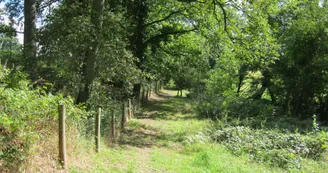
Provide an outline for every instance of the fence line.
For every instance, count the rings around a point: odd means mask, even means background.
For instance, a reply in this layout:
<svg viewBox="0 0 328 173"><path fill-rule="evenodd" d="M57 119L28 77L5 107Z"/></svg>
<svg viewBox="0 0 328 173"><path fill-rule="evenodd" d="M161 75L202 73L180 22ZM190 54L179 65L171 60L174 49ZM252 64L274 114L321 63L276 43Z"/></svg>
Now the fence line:
<svg viewBox="0 0 328 173"><path fill-rule="evenodd" d="M66 145L66 133L65 129L66 109L64 104L59 104L58 107L58 117L59 115L58 122L59 148L59 162L63 169L67 169ZM121 130L124 131L125 130L127 121L133 117L133 109L134 107L132 103L131 99L128 99L128 102L122 102L122 107ZM95 138L94 136L95 142L95 150L96 152L100 152L100 148L101 128L101 117L103 110L100 108L98 108L98 111L95 116ZM111 109L111 118L110 125L111 127L109 133L110 134L112 139L113 139L112 142L115 142L116 135L115 122L115 111Z"/></svg>

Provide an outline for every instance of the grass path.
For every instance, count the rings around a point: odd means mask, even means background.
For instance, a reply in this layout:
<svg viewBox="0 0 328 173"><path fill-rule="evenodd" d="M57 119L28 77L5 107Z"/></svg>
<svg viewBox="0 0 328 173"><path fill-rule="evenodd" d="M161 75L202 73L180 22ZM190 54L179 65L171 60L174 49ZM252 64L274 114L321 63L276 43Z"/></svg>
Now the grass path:
<svg viewBox="0 0 328 173"><path fill-rule="evenodd" d="M200 132L209 127L210 122L206 120L200 120L195 117L188 102L185 98L179 98L173 97L176 93L172 91L164 91L162 96L153 95L147 104L143 106L142 111L135 118L129 122L126 132L121 135L117 145L112 148L108 148L104 143L102 153L92 155L92 164L80 165L75 165L70 168L70 172L134 172L138 173L169 172L184 172L188 173L193 172L197 173L206 172L281 172L278 170L272 170L271 168L251 162L246 156L237 157L231 154L221 146L211 143L207 143L206 138L202 139ZM189 136L197 137L197 141L205 141L204 143L201 142L190 145L185 141L195 139ZM79 159L83 160L83 156Z"/></svg>

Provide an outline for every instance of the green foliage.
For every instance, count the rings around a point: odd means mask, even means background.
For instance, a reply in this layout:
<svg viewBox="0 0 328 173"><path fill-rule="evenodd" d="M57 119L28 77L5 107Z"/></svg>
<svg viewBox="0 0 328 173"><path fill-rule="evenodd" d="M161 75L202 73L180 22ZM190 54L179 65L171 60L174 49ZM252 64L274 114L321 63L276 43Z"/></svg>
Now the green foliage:
<svg viewBox="0 0 328 173"><path fill-rule="evenodd" d="M198 132L197 134L193 135L187 137L186 141L185 141L187 145L201 144L205 144L211 142L211 139L209 135L203 132Z"/></svg>
<svg viewBox="0 0 328 173"><path fill-rule="evenodd" d="M318 1L301 1L292 3L293 2L286 3L277 16L274 16L273 22L276 24L280 23L276 34L279 42L284 45L281 50L279 60L274 68L276 81L277 94L281 96L280 101L292 116L304 118L310 118L314 114L318 114L322 121L326 121L327 115L324 113L327 107L326 102L325 88L327 88L326 76L327 52L327 35L325 27L327 23L326 17L322 15L325 14L327 10L327 4L318 5ZM296 7L294 9L288 7Z"/></svg>
<svg viewBox="0 0 328 173"><path fill-rule="evenodd" d="M14 66L22 65L22 55L21 46L18 42L17 38L8 37L0 36L0 60L3 65L7 62L6 66L11 68Z"/></svg>
<svg viewBox="0 0 328 173"><path fill-rule="evenodd" d="M212 95L205 95L201 101L197 102L197 107L196 105L195 109L200 117L206 118L210 118L216 120L220 120L226 118L229 120L239 119L240 120L251 119L253 118L262 121L262 120L276 117L276 109L279 109L271 105L269 101L265 100L246 99L244 98L233 96L227 97ZM255 125L257 124L260 128L260 123L254 123L244 124L247 125Z"/></svg>
<svg viewBox="0 0 328 173"><path fill-rule="evenodd" d="M58 6L46 19L49 23L41 28L39 38L41 47L39 64L40 74L43 78L52 82L53 86L52 90L55 92L59 91L76 99L79 93L84 87L84 81L88 73L84 73L86 62L85 62L90 44L94 39L95 32L90 19L90 12L78 3L69 4L63 3ZM126 24L121 13L117 13L111 12L107 6L103 16L103 28L99 34L98 43L99 41L99 47L94 65L95 75L90 88L89 99L86 104L89 109L94 111L100 106L108 110L112 102L125 100L132 95L132 84L140 81L141 73L135 66L135 57L127 50L126 35L124 28Z"/></svg>
<svg viewBox="0 0 328 173"><path fill-rule="evenodd" d="M260 0L256 1L242 0L228 1L220 0L206 1L184 0L134 0L120 1L108 0L102 5L103 1L83 0L79 1L69 0L62 1L46 0L37 0L36 9L41 24L36 31L36 35L37 53L26 60L24 69L32 68L30 76L37 78L36 73L49 84L38 86L38 81L31 84L25 80L26 75L18 70L0 69L0 106L1 134L5 134L5 144L1 149L1 158L5 158L6 164L19 162L24 159L29 147L39 137L37 125L56 119L57 103L64 103L68 105L72 123L80 122L79 116L87 113L72 103L80 96L90 112L83 130L92 133L92 116L99 106L105 110L103 119L104 134L111 116L109 112L115 110L117 119L121 114L121 104L129 98L137 97L140 89L151 90L156 80L166 83L168 88L181 90L188 89L191 97L195 99L195 110L200 117L216 120L222 128L229 126L248 126L240 130L239 127L226 129L233 137L223 141L229 146L236 145L234 151L242 153L246 152L244 147L251 143L247 136L256 141L250 146L255 160L286 168L299 167L300 158L316 158L321 154L322 150L311 135L308 140L301 136L264 131L265 128L292 132L297 131L304 133L312 130L315 135L319 135L320 123L328 123L328 50L327 20L328 2L321 0ZM24 2L17 0L0 0L6 4L10 25L0 23L1 65L8 59L8 66L19 65L23 62L21 48L17 40L11 37L16 35L15 26L20 25L24 9ZM200 153L196 156L195 165L211 167L208 153ZM200 133L187 139L188 144L208 142L207 134ZM181 133L173 137L181 141L185 132L180 125L176 125L174 130L181 129ZM299 152L295 150L293 139L297 143L304 143ZM176 118L168 111L161 111L161 116L171 115L165 118ZM277 140L281 148L269 144L268 140ZM263 144L257 140L262 132L265 137ZM95 2L99 2L99 8L91 5ZM49 93L60 93L64 94L54 96ZM316 148L318 153L312 152L311 148ZM264 147L269 147L268 152L264 152ZM1 18L6 14L0 10ZM280 138L268 137L276 134ZM238 133L245 133L244 137Z"/></svg>
<svg viewBox="0 0 328 173"><path fill-rule="evenodd" d="M172 80L170 80L165 84L164 88L173 90L177 89L176 85L174 81L175 80L170 79Z"/></svg>
<svg viewBox="0 0 328 173"><path fill-rule="evenodd" d="M42 87L34 90L29 87L30 83L24 79L17 82L15 88L4 88L12 82L12 78L6 78L9 76L10 70L4 69L0 66L0 82L2 85L0 87L0 141L1 145L0 150L0 158L5 169L17 169L28 157L31 153L31 146L37 141L43 139L44 135L46 135L50 132L52 133L54 129L47 127L47 123L51 123L58 118L58 104L63 104L66 106L67 116L67 123L78 128L82 119L87 114L84 110L75 105L71 98L65 98L61 95L56 96L45 92ZM21 72L15 72L19 74Z"/></svg>
<svg viewBox="0 0 328 173"><path fill-rule="evenodd" d="M241 155L245 153L249 154L251 158L261 163L268 163L273 166L277 166L289 169L298 168L302 168L301 162L302 158L308 158L316 160L319 159L326 150L326 147L328 140L326 131L316 135L310 134L306 136L298 134L284 133L272 131L264 130L253 130L247 127L239 126L235 127L231 127L216 131L213 136L216 141L221 143L226 146L226 148L232 152L237 155Z"/></svg>
<svg viewBox="0 0 328 173"><path fill-rule="evenodd" d="M249 2L243 1L225 4L224 8L228 19L228 24L223 28L216 25L222 15L216 13L201 22L208 24L200 30L206 34L207 43L203 44L202 56L209 61L210 70L203 70L201 81L198 86L204 85L203 90L195 90L195 109L200 117L209 118L223 122L227 120L227 124L248 126L254 128L278 128L290 131L298 130L302 132L311 131L312 115L317 115L317 122L328 122L327 109L327 56L327 33L325 28L328 18L324 15L327 11L327 3L306 0L298 1L255 1ZM232 8L225 8L230 4ZM195 74L193 78L199 77Z"/></svg>

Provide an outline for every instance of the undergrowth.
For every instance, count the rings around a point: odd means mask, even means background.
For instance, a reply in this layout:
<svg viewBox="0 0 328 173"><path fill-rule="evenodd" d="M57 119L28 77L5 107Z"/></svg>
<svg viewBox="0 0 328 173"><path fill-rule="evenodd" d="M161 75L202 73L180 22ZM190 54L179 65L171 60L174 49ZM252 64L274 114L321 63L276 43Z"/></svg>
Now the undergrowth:
<svg viewBox="0 0 328 173"><path fill-rule="evenodd" d="M68 143L79 135L78 129L82 124L81 122L86 113L81 107L76 106L71 98L66 98L61 95L54 95L45 92L46 86L38 87L33 85L28 81L24 79L25 75L19 72L15 72L8 69L5 69L0 66L0 150L0 172L14 171L15 172L21 172L28 163L29 160L39 152L44 152L45 148L51 150L46 152L51 156L44 156L54 158L56 154L57 134L58 127L57 123L58 115L58 104L65 104L67 115L66 113L67 135L70 137ZM36 144L43 146L42 148L36 148Z"/></svg>
<svg viewBox="0 0 328 173"><path fill-rule="evenodd" d="M316 133L305 135L289 133L284 133L266 130L253 130L247 127L238 126L236 127L230 127L218 130L213 134L213 138L218 142L224 145L229 150L236 155L249 154L252 159L260 163L267 163L272 166L281 167L287 169L301 169L302 167L301 163L303 159L319 160L322 155L326 151L328 139L328 135L326 132Z"/></svg>
<svg viewBox="0 0 328 173"><path fill-rule="evenodd" d="M225 146L229 151L238 156L247 154L252 160L262 164L267 164L273 167L279 167L288 170L302 170L309 163L313 161L319 163L323 161L327 152L328 134L324 126L319 126L315 114L312 119L301 119L294 117L284 115L281 107L273 105L266 100L262 99L261 100L237 98L233 97L231 98L217 97L214 95L208 97L204 100L196 100L194 109L198 116L204 118L210 118L215 122L210 134L213 140ZM200 133L189 138L188 141L206 140L206 135Z"/></svg>

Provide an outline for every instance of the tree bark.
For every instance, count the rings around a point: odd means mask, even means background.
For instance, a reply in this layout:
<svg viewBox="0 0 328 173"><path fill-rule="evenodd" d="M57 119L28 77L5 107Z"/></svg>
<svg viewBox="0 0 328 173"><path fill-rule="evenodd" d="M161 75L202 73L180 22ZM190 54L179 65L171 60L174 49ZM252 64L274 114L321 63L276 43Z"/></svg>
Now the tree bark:
<svg viewBox="0 0 328 173"><path fill-rule="evenodd" d="M150 93L148 89L147 90L145 94L147 94L145 96L145 100L148 101L149 99L150 94L148 93Z"/></svg>
<svg viewBox="0 0 328 173"><path fill-rule="evenodd" d="M271 86L271 80L270 82L271 76L271 74L267 71L262 71L263 78L261 82L262 86L252 97L254 99L261 99L263 94L265 90Z"/></svg>
<svg viewBox="0 0 328 173"><path fill-rule="evenodd" d="M276 102L276 98L274 93L271 87L268 87L268 89L271 99L272 104L275 104Z"/></svg>
<svg viewBox="0 0 328 173"><path fill-rule="evenodd" d="M158 81L155 81L155 85L154 90L155 94L158 94Z"/></svg>
<svg viewBox="0 0 328 173"><path fill-rule="evenodd" d="M244 78L243 75L239 75L239 80L237 88L237 95L239 96L241 89L241 88L243 81Z"/></svg>
<svg viewBox="0 0 328 173"><path fill-rule="evenodd" d="M145 102L147 98L146 99L146 94L147 94L144 88L140 89L142 90L142 100L140 101Z"/></svg>
<svg viewBox="0 0 328 173"><path fill-rule="evenodd" d="M121 129L124 133L125 129L125 125L127 121L126 118L126 110L125 103L123 100L122 107L122 115L121 119L122 117L121 122Z"/></svg>
<svg viewBox="0 0 328 173"><path fill-rule="evenodd" d="M238 76L239 74L239 80L237 88L237 95L239 95L241 90L241 88L243 84L244 79L246 74L247 68L247 66L243 64L239 69Z"/></svg>
<svg viewBox="0 0 328 173"><path fill-rule="evenodd" d="M145 0L134 0L136 1L129 0L128 7L128 14L132 16L133 28L132 35L129 39L131 44L130 48L137 59L136 64L137 68L144 72L144 63L146 58L145 55L146 45L144 42L146 30L145 22L147 17L148 17L148 13L147 6ZM137 99L138 102L142 101L143 94L142 96L141 93L141 83L136 83L138 84L134 84L133 92L134 90L134 96L139 99Z"/></svg>
<svg viewBox="0 0 328 173"><path fill-rule="evenodd" d="M103 18L102 14L104 6L104 0L93 0L92 4L91 21L94 31L94 38L96 38L91 41L89 48L86 53L86 56L83 63L83 71L84 77L83 82L84 86L80 89L77 100L77 103L81 103L86 102L89 98L90 96L91 86L94 80L95 76L95 63L96 61L99 48L101 31L102 29Z"/></svg>
<svg viewBox="0 0 328 173"><path fill-rule="evenodd" d="M36 0L24 0L24 47L23 51L25 66L26 71L30 74L30 78L34 81L35 80L37 80L37 70L36 49L36 23L35 25L36 19Z"/></svg>
<svg viewBox="0 0 328 173"><path fill-rule="evenodd" d="M134 86L133 90L134 96L135 98L138 103L137 103L139 107L139 105L142 99L141 90L141 85L139 82L138 84L134 84Z"/></svg>

